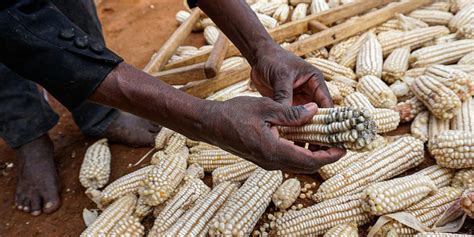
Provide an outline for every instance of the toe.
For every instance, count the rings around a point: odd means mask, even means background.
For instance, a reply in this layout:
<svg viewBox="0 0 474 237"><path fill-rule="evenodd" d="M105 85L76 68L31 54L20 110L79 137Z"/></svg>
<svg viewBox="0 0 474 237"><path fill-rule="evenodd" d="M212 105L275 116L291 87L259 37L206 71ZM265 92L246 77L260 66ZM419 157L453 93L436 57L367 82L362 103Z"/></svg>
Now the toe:
<svg viewBox="0 0 474 237"><path fill-rule="evenodd" d="M59 208L61 203L60 200L59 196L57 193L57 191L50 191L52 192L45 193L43 196L43 207L42 211L45 213L51 213L55 211Z"/></svg>
<svg viewBox="0 0 474 237"><path fill-rule="evenodd" d="M23 202L25 201L25 197L21 193L17 193L15 196L15 205L18 210L23 210Z"/></svg>
<svg viewBox="0 0 474 237"><path fill-rule="evenodd" d="M31 215L36 216L37 216L41 214L42 204L41 206L42 202L40 196L36 196L35 198L31 200Z"/></svg>
<svg viewBox="0 0 474 237"><path fill-rule="evenodd" d="M30 201L27 197L27 200L26 198L22 205L23 208L22 209L23 211L29 213L31 209L30 205Z"/></svg>

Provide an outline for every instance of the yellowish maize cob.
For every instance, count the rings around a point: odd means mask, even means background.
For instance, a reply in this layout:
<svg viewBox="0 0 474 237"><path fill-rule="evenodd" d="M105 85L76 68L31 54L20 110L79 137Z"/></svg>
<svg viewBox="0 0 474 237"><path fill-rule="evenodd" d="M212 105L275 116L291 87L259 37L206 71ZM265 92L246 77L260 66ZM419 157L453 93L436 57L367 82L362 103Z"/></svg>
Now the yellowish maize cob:
<svg viewBox="0 0 474 237"><path fill-rule="evenodd" d="M464 26L471 23L474 23L474 4L470 4L458 11L452 18L449 23L449 28L454 32Z"/></svg>
<svg viewBox="0 0 474 237"><path fill-rule="evenodd" d="M193 207L184 213L175 224L174 224L165 232L163 236L205 236L208 232L210 225L210 221L221 208L223 205L235 191L238 187L237 183L223 182L215 187L206 195L198 200Z"/></svg>
<svg viewBox="0 0 474 237"><path fill-rule="evenodd" d="M160 160L158 164L153 167L147 175L144 180L141 181L138 192L145 202L147 204L151 206L156 206L166 201L177 187L183 178L186 170L186 163L189 154L187 148L183 147L182 152L172 154L165 158Z"/></svg>
<svg viewBox="0 0 474 237"><path fill-rule="evenodd" d="M399 112L401 122L408 122L412 120L420 113L424 111L427 109L423 103L415 97L413 97L403 102L398 103L395 107L394 110L398 112Z"/></svg>
<svg viewBox="0 0 474 237"><path fill-rule="evenodd" d="M344 105L350 107L352 107L360 109L365 109L371 111L375 109L375 108L371 103L367 97L363 94L359 92L355 92L345 97L344 101Z"/></svg>
<svg viewBox="0 0 474 237"><path fill-rule="evenodd" d="M243 161L243 159L228 152L223 150L217 149L219 150L204 150L194 153L189 156L189 164L197 163L203 167L205 172L211 172L217 168L237 163L238 162Z"/></svg>
<svg viewBox="0 0 474 237"><path fill-rule="evenodd" d="M470 98L474 95L474 80L472 80L470 75L460 70L450 67L442 65L432 65L425 70L425 75L429 76L437 80L457 94L459 98L463 101Z"/></svg>
<svg viewBox="0 0 474 237"><path fill-rule="evenodd" d="M134 208L133 216L141 220L153 212L153 207L145 203L143 199L139 197L137 201L135 209Z"/></svg>
<svg viewBox="0 0 474 237"><path fill-rule="evenodd" d="M111 158L111 154L110 150L108 146L107 139L101 139L90 146L87 150L83 161L81 166L79 175L79 179L83 187L88 188L92 188L96 189L101 188L107 183L110 175Z"/></svg>
<svg viewBox="0 0 474 237"><path fill-rule="evenodd" d="M436 135L438 135L443 132L446 131L450 130L450 121L445 119L440 119L435 116L432 114L430 114L428 130L429 139L433 139Z"/></svg>
<svg viewBox="0 0 474 237"><path fill-rule="evenodd" d="M217 185L222 182L227 181L238 182L246 180L258 167L258 166L251 162L244 160L241 161L234 164L223 166L215 169L212 173L212 177L213 185Z"/></svg>
<svg viewBox="0 0 474 237"><path fill-rule="evenodd" d="M415 10L411 12L408 16L421 20L425 22L430 25L448 25L449 21L453 18L453 14L449 12L436 10L429 10L421 9L419 10Z"/></svg>
<svg viewBox="0 0 474 237"><path fill-rule="evenodd" d="M371 153L369 152L356 152L349 150L347 150L346 155L345 155L337 161L333 163L322 166L318 171L321 176L324 180L326 180L336 175L344 170L354 163L365 159Z"/></svg>
<svg viewBox="0 0 474 237"><path fill-rule="evenodd" d="M424 111L418 114L417 114L410 127L410 131L413 136L418 139L419 139L424 142L428 141L429 137L429 122L430 114L428 111Z"/></svg>
<svg viewBox="0 0 474 237"><path fill-rule="evenodd" d="M302 19L306 17L307 15L308 8L308 4L306 3L300 3L296 5L296 6L293 10L291 18L291 21L294 21Z"/></svg>
<svg viewBox="0 0 474 237"><path fill-rule="evenodd" d="M355 79L356 78L354 72L349 68L343 66L331 61L325 59L319 58L307 58L304 60L319 69L327 80L332 80L334 77L339 76L343 76L351 79Z"/></svg>
<svg viewBox="0 0 474 237"><path fill-rule="evenodd" d="M159 214L156 218L153 225L152 229L150 230L151 236L161 236L188 210L194 205L197 200L205 196L210 192L210 188L204 184L204 182L199 179L191 179L184 184L179 190L174 197L167 201L165 207L161 210Z"/></svg>
<svg viewBox="0 0 474 237"><path fill-rule="evenodd" d="M363 94L368 98L372 105L378 108L389 108L394 107L397 103L397 98L389 87L379 78L371 75L367 75L359 79L357 87L357 91Z"/></svg>
<svg viewBox="0 0 474 237"><path fill-rule="evenodd" d="M122 197L113 203L102 212L97 219L83 231L80 235L84 237L93 236L106 236L113 228L123 217L130 216L134 209L137 201L137 197L133 194L127 194Z"/></svg>
<svg viewBox="0 0 474 237"><path fill-rule="evenodd" d="M365 42L367 38L368 33L364 33L366 34L363 34L346 50L345 51L341 58L339 62L340 64L341 65L352 69L353 68L355 67L358 55L362 46Z"/></svg>
<svg viewBox="0 0 474 237"><path fill-rule="evenodd" d="M431 232L425 232L423 233L419 233L414 236L415 237L472 237L472 235L468 234L459 234L449 233Z"/></svg>
<svg viewBox="0 0 474 237"><path fill-rule="evenodd" d="M214 45L217 40L218 37L220 33L220 30L215 26L207 26L204 30L204 37L208 45Z"/></svg>
<svg viewBox="0 0 474 237"><path fill-rule="evenodd" d="M301 190L301 186L300 181L296 178L291 178L282 183L276 190L273 194L272 196L272 200L276 207L282 210L287 209L294 203L300 194Z"/></svg>
<svg viewBox="0 0 474 237"><path fill-rule="evenodd" d="M414 95L412 92L411 92L409 84L403 80L398 80L389 86L389 87L397 98L397 101L405 101L415 96Z"/></svg>
<svg viewBox="0 0 474 237"><path fill-rule="evenodd" d="M383 23L375 28L375 33L377 33L394 30L402 30L401 26L400 21L399 19L391 19Z"/></svg>
<svg viewBox="0 0 474 237"><path fill-rule="evenodd" d="M369 184L386 180L420 164L424 159L424 149L423 142L410 136L406 136L400 138L396 141L376 149L365 159L361 162L357 162L345 169L338 174L323 182L313 197L317 201L326 200L343 195L349 195L359 193Z"/></svg>
<svg viewBox="0 0 474 237"><path fill-rule="evenodd" d="M324 11L329 10L330 7L326 1L327 0L312 0L310 7L310 13L312 14L316 14Z"/></svg>
<svg viewBox="0 0 474 237"><path fill-rule="evenodd" d="M189 165L187 169L186 170L183 180L186 181L193 179L203 179L205 174L204 173L204 169L198 164L194 163L194 164Z"/></svg>
<svg viewBox="0 0 474 237"><path fill-rule="evenodd" d="M329 52L329 56L328 59L337 63L339 63L342 57L349 48L358 40L359 36L353 36L332 46Z"/></svg>
<svg viewBox="0 0 474 237"><path fill-rule="evenodd" d="M457 33L459 36L460 37L464 39L474 39L474 22L467 25L462 26L458 31Z"/></svg>
<svg viewBox="0 0 474 237"><path fill-rule="evenodd" d="M454 187L456 187L469 190L474 191L474 168L469 168L471 169L462 169L457 171L453 177L451 185Z"/></svg>
<svg viewBox="0 0 474 237"><path fill-rule="evenodd" d="M461 130L467 132L474 132L474 98L470 97L465 101L464 101L462 105L460 110L457 111L456 115L451 121L451 129L454 130Z"/></svg>
<svg viewBox="0 0 474 237"><path fill-rule="evenodd" d="M467 39L451 42L425 47L412 52L411 56L410 61L412 61L412 67L425 67L434 64L448 64L455 63L461 58L465 55L474 50L474 40Z"/></svg>
<svg viewBox="0 0 474 237"><path fill-rule="evenodd" d="M279 25L277 20L270 16L269 16L262 14L257 13L257 16L259 20L266 29L271 29L275 28Z"/></svg>
<svg viewBox="0 0 474 237"><path fill-rule="evenodd" d="M354 82L356 81L351 80L351 79L340 76L336 76L331 82L327 82L328 84L332 84L333 85L337 88L339 92L341 97L344 98L349 95L355 92L355 91L354 87L351 86L341 80L336 80L336 78L346 78L343 80L350 80Z"/></svg>
<svg viewBox="0 0 474 237"><path fill-rule="evenodd" d="M140 237L145 235L145 228L140 222L140 221L137 217L133 216L125 216L118 222L110 232L109 236L114 237L120 237L124 236L131 237Z"/></svg>
<svg viewBox="0 0 474 237"><path fill-rule="evenodd" d="M448 12L450 10L451 6L451 2L447 1L441 1L439 2L435 2L427 6L422 8L424 10L435 10Z"/></svg>
<svg viewBox="0 0 474 237"><path fill-rule="evenodd" d="M325 233L323 237L340 237L344 236L345 237L358 237L358 231L357 224L353 222L349 223L347 223L338 225L333 227Z"/></svg>
<svg viewBox="0 0 474 237"><path fill-rule="evenodd" d="M390 84L400 79L404 76L404 74L408 69L410 50L407 46L403 48L397 48L388 56L383 65L382 79L386 82Z"/></svg>
<svg viewBox="0 0 474 237"><path fill-rule="evenodd" d="M434 43L435 45L442 44L450 42L455 42L453 41L459 40L459 35L457 33L453 33L448 35L442 36L435 38Z"/></svg>
<svg viewBox="0 0 474 237"><path fill-rule="evenodd" d="M163 151L164 151L165 154L169 155L181 152L182 150L186 145L186 137L178 133L174 133L168 140L168 141Z"/></svg>
<svg viewBox="0 0 474 237"><path fill-rule="evenodd" d="M398 112L394 110L390 109L382 109L376 108L378 109L371 110L370 113L372 113L372 119L374 120L377 127L376 132L379 133L384 133L395 130L398 126L400 122L400 116Z"/></svg>
<svg viewBox="0 0 474 237"><path fill-rule="evenodd" d="M401 29L404 31L416 30L414 29L416 29L429 27L430 26L426 23L422 21L412 17L406 16L402 14L398 14L396 15L399 20Z"/></svg>
<svg viewBox="0 0 474 237"><path fill-rule="evenodd" d="M460 169L463 168L470 168L474 167L474 153L471 151L474 151L474 133L470 132L459 131L445 131L435 136L429 141L428 146L430 153L433 155L437 162L437 164L443 167Z"/></svg>
<svg viewBox="0 0 474 237"><path fill-rule="evenodd" d="M466 195L467 196L462 197L460 202L461 206L465 212L470 218L474 219L474 192L472 192Z"/></svg>
<svg viewBox="0 0 474 237"><path fill-rule="evenodd" d="M281 218L276 219L276 226L277 236L315 236L323 234L335 226L349 222L353 222L358 226L368 223L371 219L371 215L363 211L362 206L362 201L359 195L355 196L339 196L333 199L328 200L297 211L289 212Z"/></svg>
<svg viewBox="0 0 474 237"><path fill-rule="evenodd" d="M431 27L421 28L408 31L404 32L395 31L387 32L378 35L378 40L381 45L384 55L387 55L397 48L410 47L412 50L420 47L426 43L432 41L436 37L449 34L448 28L441 26L433 26Z"/></svg>
<svg viewBox="0 0 474 237"><path fill-rule="evenodd" d="M278 8L275 11L273 15L273 18L277 20L280 23L284 23L288 20L290 12L290 8L289 5L285 4L280 4Z"/></svg>
<svg viewBox="0 0 474 237"><path fill-rule="evenodd" d="M411 89L417 98L419 100L424 103L427 108L438 118L443 119L450 119L455 116L456 111L461 107L461 102L458 96L451 90L445 86L440 82L428 76L418 76L415 80L411 86Z"/></svg>
<svg viewBox="0 0 474 237"><path fill-rule="evenodd" d="M438 165L432 165L417 172L414 174L420 175L424 175L430 178L435 184L437 188L441 188L449 186L454 175L454 169L444 168Z"/></svg>
<svg viewBox="0 0 474 237"><path fill-rule="evenodd" d="M467 54L461 58L458 62L458 64L474 64L474 51L472 52Z"/></svg>
<svg viewBox="0 0 474 237"><path fill-rule="evenodd" d="M155 139L155 148L159 150L163 149L167 143L169 139L175 132L167 128L163 127L162 127L160 131L157 135Z"/></svg>
<svg viewBox="0 0 474 237"><path fill-rule="evenodd" d="M328 89L330 95L332 99L334 104L341 104L343 100L343 97L342 97L338 87L330 82L326 82L326 85Z"/></svg>
<svg viewBox="0 0 474 237"><path fill-rule="evenodd" d="M366 41L362 44L361 48L357 57L356 69L356 73L359 78L368 75L379 77L383 76L382 75L383 59L382 49L380 44L374 34L369 32Z"/></svg>

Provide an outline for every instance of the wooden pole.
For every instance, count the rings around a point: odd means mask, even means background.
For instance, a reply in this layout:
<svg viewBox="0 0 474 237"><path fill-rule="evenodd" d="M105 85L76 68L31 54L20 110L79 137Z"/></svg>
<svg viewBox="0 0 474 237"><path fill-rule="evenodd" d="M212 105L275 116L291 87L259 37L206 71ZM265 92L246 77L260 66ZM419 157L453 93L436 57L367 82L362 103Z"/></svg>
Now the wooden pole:
<svg viewBox="0 0 474 237"><path fill-rule="evenodd" d="M219 35L219 36L210 54L208 59L204 65L204 69L206 76L206 78L201 78L204 79L208 79L216 77L219 71L226 54L229 43L229 41L225 35L221 31Z"/></svg>

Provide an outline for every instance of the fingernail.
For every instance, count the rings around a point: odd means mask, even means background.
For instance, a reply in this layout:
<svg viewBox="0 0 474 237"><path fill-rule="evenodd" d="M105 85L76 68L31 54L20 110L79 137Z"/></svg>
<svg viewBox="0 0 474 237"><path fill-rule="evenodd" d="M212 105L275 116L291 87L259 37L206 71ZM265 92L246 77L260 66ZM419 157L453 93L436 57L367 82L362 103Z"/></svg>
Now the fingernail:
<svg viewBox="0 0 474 237"><path fill-rule="evenodd" d="M309 111L313 111L317 109L317 105L314 103L309 103L307 104L306 105L305 103L304 108Z"/></svg>
<svg viewBox="0 0 474 237"><path fill-rule="evenodd" d="M51 208L54 204L51 202L47 202L45 205L45 207L46 209Z"/></svg>

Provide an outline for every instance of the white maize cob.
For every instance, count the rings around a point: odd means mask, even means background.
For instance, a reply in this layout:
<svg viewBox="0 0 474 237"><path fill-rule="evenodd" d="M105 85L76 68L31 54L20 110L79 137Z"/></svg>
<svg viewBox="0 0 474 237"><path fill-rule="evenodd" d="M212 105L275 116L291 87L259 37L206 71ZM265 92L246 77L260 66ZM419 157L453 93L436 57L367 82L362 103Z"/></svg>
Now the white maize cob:
<svg viewBox="0 0 474 237"><path fill-rule="evenodd" d="M459 234L449 233L431 232L425 232L423 233L419 233L414 236L415 237L472 237L472 235L468 234Z"/></svg>
<svg viewBox="0 0 474 237"><path fill-rule="evenodd" d="M325 11L330 9L329 5L327 4L326 0L312 0L310 7L310 13L313 14L317 14L317 13Z"/></svg>
<svg viewBox="0 0 474 237"><path fill-rule="evenodd" d="M454 32L459 29L463 26L472 23L474 23L474 4L470 4L463 8L452 17L448 25L450 29Z"/></svg>
<svg viewBox="0 0 474 237"><path fill-rule="evenodd" d="M290 7L286 4L281 4L275 11L273 15L273 18L277 20L280 23L285 23L288 19L290 12Z"/></svg>
<svg viewBox="0 0 474 237"><path fill-rule="evenodd" d="M354 68L356 64L357 58L362 46L365 42L367 38L368 33L361 35L358 39L347 48L344 53L341 57L339 61L340 65L350 68Z"/></svg>
<svg viewBox="0 0 474 237"><path fill-rule="evenodd" d="M79 179L83 187L88 188L92 188L96 189L101 188L107 183L110 175L111 157L111 153L106 139L101 139L90 146L87 150L83 161L80 168Z"/></svg>
<svg viewBox="0 0 474 237"><path fill-rule="evenodd" d="M454 130L455 131L445 131L437 135L429 141L428 146L430 153L433 155L437 162L437 164L443 167L460 169L463 168L470 168L474 167L474 153L472 152L474 149L474 133Z"/></svg>
<svg viewBox="0 0 474 237"><path fill-rule="evenodd" d="M347 223L338 225L333 227L325 233L323 237L357 237L359 236L358 231L357 224L353 222L349 223Z"/></svg>
<svg viewBox="0 0 474 237"><path fill-rule="evenodd" d="M460 203L462 208L465 212L470 218L474 219L474 192L472 192L462 197Z"/></svg>
<svg viewBox="0 0 474 237"><path fill-rule="evenodd" d="M402 30L401 26L400 21L399 19L391 19L383 23L375 28L375 33L377 33L394 30Z"/></svg>
<svg viewBox="0 0 474 237"><path fill-rule="evenodd" d="M376 131L378 133L384 133L395 130L398 126L400 122L400 115L397 111L390 109L383 109L377 108L369 112L372 114L372 118L375 122L377 128Z"/></svg>
<svg viewBox="0 0 474 237"><path fill-rule="evenodd" d="M304 3L309 4L313 1L311 0L289 0L290 5L295 6L296 6L301 3Z"/></svg>
<svg viewBox="0 0 474 237"><path fill-rule="evenodd" d="M472 0L455 0L451 1L451 6L450 11L454 13L456 13L460 10L468 6L472 3Z"/></svg>
<svg viewBox="0 0 474 237"><path fill-rule="evenodd" d="M408 69L409 63L410 50L407 46L403 48L397 48L388 56L383 65L382 79L386 82L390 84L402 78L404 74Z"/></svg>
<svg viewBox="0 0 474 237"><path fill-rule="evenodd" d="M424 175L430 178L435 184L437 188L441 188L449 186L451 182L454 175L454 169L444 168L438 165L432 165L417 172L414 174L420 175Z"/></svg>
<svg viewBox="0 0 474 237"><path fill-rule="evenodd" d="M199 50L201 52L210 52L213 48L213 46L211 45L204 45L200 47Z"/></svg>
<svg viewBox="0 0 474 237"><path fill-rule="evenodd" d="M169 139L175 132L167 128L163 127L162 127L160 131L157 135L155 139L155 149L160 150L164 148L167 143Z"/></svg>
<svg viewBox="0 0 474 237"><path fill-rule="evenodd" d="M316 58L320 58L327 59L329 55L329 53L325 47L318 49L304 55L304 57L308 58L309 57ZM311 36L310 34L301 34L297 39L297 41L306 39L307 38Z"/></svg>
<svg viewBox="0 0 474 237"><path fill-rule="evenodd" d="M409 84L406 81L402 80L398 80L389 86L389 87L397 98L397 101L405 101L413 97L415 95L411 92Z"/></svg>
<svg viewBox="0 0 474 237"><path fill-rule="evenodd" d="M111 230L109 235L112 237L120 237L124 236L131 237L140 237L145 235L145 227L141 224L139 219L137 217L133 216L125 216L116 224L112 230Z"/></svg>
<svg viewBox="0 0 474 237"><path fill-rule="evenodd" d="M161 159L167 159L168 155L162 150L161 150L157 152L152 155L150 162L151 165L155 165L159 163Z"/></svg>
<svg viewBox="0 0 474 237"><path fill-rule="evenodd" d="M368 98L372 105L378 108L389 108L394 107L397 103L397 99L395 95L391 89L379 78L371 75L367 75L359 79L357 87L357 91L363 94Z"/></svg>
<svg viewBox="0 0 474 237"><path fill-rule="evenodd" d="M415 97L413 97L405 101L399 103L395 106L394 110L398 112L399 112L401 122L407 122L411 121L420 113L424 111L427 109L423 103Z"/></svg>
<svg viewBox="0 0 474 237"><path fill-rule="evenodd" d="M342 97L338 87L330 82L326 82L326 86L329 92L330 97L331 97L334 104L338 104L342 103L343 99L343 97Z"/></svg>
<svg viewBox="0 0 474 237"><path fill-rule="evenodd" d="M445 131L451 130L450 129L450 121L445 119L440 119L435 116L432 114L430 114L428 129L428 135L429 139L432 139L437 135Z"/></svg>
<svg viewBox="0 0 474 237"><path fill-rule="evenodd" d="M459 35L457 33L453 33L453 34L446 35L435 38L434 43L435 45L442 44L450 42L455 42L453 41L459 40Z"/></svg>
<svg viewBox="0 0 474 237"><path fill-rule="evenodd" d="M137 201L135 209L134 208L133 216L141 220L153 212L153 207L145 203L146 202L142 199L144 198L139 197Z"/></svg>
<svg viewBox="0 0 474 237"><path fill-rule="evenodd" d="M200 143L199 141L195 141L191 139L187 138L186 139L186 146L188 146L188 148L199 145Z"/></svg>
<svg viewBox="0 0 474 237"><path fill-rule="evenodd" d="M243 161L243 159L228 152L223 150L217 149L219 150L204 150L194 153L189 156L189 163L191 164L196 163L202 166L205 172L211 172L217 168L228 165L234 164L238 162Z"/></svg>
<svg viewBox="0 0 474 237"><path fill-rule="evenodd" d="M273 15L277 8L281 5L288 5L286 4L276 3L272 2L269 2L265 3L260 7L257 10L256 8L256 12L270 16Z"/></svg>
<svg viewBox="0 0 474 237"><path fill-rule="evenodd" d="M181 152L182 150L186 145L186 137L178 133L174 133L168 140L168 141L163 151L164 151L165 154L169 155Z"/></svg>
<svg viewBox="0 0 474 237"><path fill-rule="evenodd" d="M451 6L451 2L447 1L441 1L439 2L435 2L427 6L422 8L422 9L427 10L435 10L448 12L450 10Z"/></svg>
<svg viewBox="0 0 474 237"><path fill-rule="evenodd" d="M360 162L357 162L345 169L338 174L323 182L313 197L316 201L326 200L343 195L349 195L359 193L369 184L386 180L420 164L424 159L424 149L423 142L410 136L406 136L400 138L396 141L375 149L367 158Z"/></svg>
<svg viewBox="0 0 474 237"><path fill-rule="evenodd" d="M328 59L337 63L339 63L342 57L349 48L358 40L359 36L354 36L333 45L330 49Z"/></svg>
<svg viewBox="0 0 474 237"><path fill-rule="evenodd" d="M301 186L300 181L296 178L291 178L282 183L276 190L273 194L272 196L272 200L276 207L282 210L290 208L299 196L301 191Z"/></svg>
<svg viewBox="0 0 474 237"><path fill-rule="evenodd" d="M248 64L244 57L231 57L224 60L221 66L221 71L226 71L238 68L243 65Z"/></svg>
<svg viewBox="0 0 474 237"><path fill-rule="evenodd" d="M362 44L361 48L357 57L356 69L356 73L359 78L368 75L379 77L383 76L382 75L383 59L382 49L380 44L374 34L369 32L366 41Z"/></svg>
<svg viewBox="0 0 474 237"><path fill-rule="evenodd" d="M467 54L462 57L458 62L458 64L474 64L474 51L472 52Z"/></svg>
<svg viewBox="0 0 474 237"><path fill-rule="evenodd" d="M349 95L355 92L355 91L354 87L353 87L347 83L346 83L339 79L343 78L345 78L342 80L349 80L353 82L355 82L355 86L356 85L356 81L340 76L336 76L331 82L327 82L328 84L332 84L333 85L337 88L339 92L341 97L344 98ZM338 79L336 79L337 77Z"/></svg>
<svg viewBox="0 0 474 237"><path fill-rule="evenodd" d="M192 46L179 46L176 50L175 55L180 56L191 56L198 53L199 51L200 50L196 47Z"/></svg>
<svg viewBox="0 0 474 237"><path fill-rule="evenodd" d="M213 185L217 185L222 182L227 181L238 182L246 180L258 167L258 166L251 162L244 160L241 161L234 164L223 166L215 169L212 173L212 177Z"/></svg>
<svg viewBox="0 0 474 237"><path fill-rule="evenodd" d="M449 67L453 67L452 68L460 70L472 75L474 74L474 65L468 64L458 64L454 65L449 65Z"/></svg>
<svg viewBox="0 0 474 237"><path fill-rule="evenodd" d="M339 76L343 76L355 80L356 77L353 71L349 68L328 60L320 58L315 58L309 57L311 58L307 58L304 60L319 69L327 80L332 80L334 77Z"/></svg>
<svg viewBox="0 0 474 237"><path fill-rule="evenodd" d="M411 12L408 16L421 20L425 22L430 25L448 25L449 21L453 18L453 14L449 12L436 10L429 10L421 9L419 10L415 10Z"/></svg>
<svg viewBox="0 0 474 237"><path fill-rule="evenodd" d="M410 60L412 67L425 67L434 64L448 64L455 63L461 58L465 55L474 50L474 40L468 39L461 40L425 47L412 52Z"/></svg>
<svg viewBox="0 0 474 237"><path fill-rule="evenodd" d="M457 171L453 177L451 185L454 187L456 187L469 190L474 191L474 168L469 168L471 169L462 169Z"/></svg>
<svg viewBox="0 0 474 237"><path fill-rule="evenodd" d="M270 16L269 16L262 14L257 13L257 16L259 20L266 29L271 29L275 28L279 25L277 20Z"/></svg>
<svg viewBox="0 0 474 237"><path fill-rule="evenodd" d="M424 142L428 141L429 137L429 122L430 114L428 111L424 111L418 114L417 114L415 118L410 126L410 132L415 138L419 139Z"/></svg>
<svg viewBox="0 0 474 237"><path fill-rule="evenodd" d="M183 180L186 181L193 179L203 179L205 174L204 173L204 169L198 164L194 163L194 164L189 165L187 169L186 170Z"/></svg>
<svg viewBox="0 0 474 237"><path fill-rule="evenodd" d="M425 70L425 75L429 76L441 82L442 84L450 89L457 94L459 98L463 101L470 98L474 95L474 80L472 80L470 75L460 70L450 67L442 65L432 65Z"/></svg>
<svg viewBox="0 0 474 237"><path fill-rule="evenodd" d="M356 152L349 150L347 150L346 154L336 162L322 166L318 171L321 176L324 180L326 180L336 175L342 171L343 170L347 168L352 164L359 161L364 160L371 153L369 152Z"/></svg>
<svg viewBox="0 0 474 237"><path fill-rule="evenodd" d="M300 3L296 5L296 6L293 10L291 18L291 21L296 21L305 18L307 15L308 8L308 4L306 3Z"/></svg>
<svg viewBox="0 0 474 237"><path fill-rule="evenodd" d="M459 29L457 33L461 38L468 39L474 39L474 23L470 23L470 24L463 26Z"/></svg>
<svg viewBox="0 0 474 237"><path fill-rule="evenodd" d="M194 154L204 151L216 150L222 152L224 151L219 148L210 144L202 142L200 142L199 145L189 148L190 154Z"/></svg>
<svg viewBox="0 0 474 237"><path fill-rule="evenodd" d="M424 75L424 73L426 70L425 66L424 68L414 68L407 70L407 71L404 76L406 77L415 78L419 76Z"/></svg>
<svg viewBox="0 0 474 237"><path fill-rule="evenodd" d="M363 94L359 92L355 92L345 97L344 101L344 105L350 107L352 107L360 109L365 109L371 111L375 109L375 108L371 103L367 97Z"/></svg>
<svg viewBox="0 0 474 237"><path fill-rule="evenodd" d="M398 14L396 15L400 22L400 26L403 31L407 31L414 30L416 29L429 27L430 26L426 23L422 21L412 17L406 16L402 14Z"/></svg>
<svg viewBox="0 0 474 237"><path fill-rule="evenodd" d="M220 33L220 30L215 26L207 26L204 30L204 37L208 45L214 45L216 42Z"/></svg>
<svg viewBox="0 0 474 237"><path fill-rule="evenodd" d="M451 120L451 129L454 130L461 130L467 132L474 132L474 100L471 96L461 105L461 109L457 112L455 117Z"/></svg>

